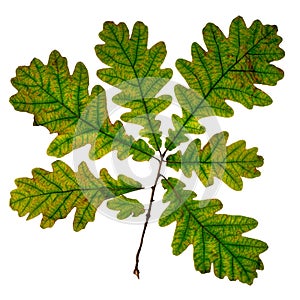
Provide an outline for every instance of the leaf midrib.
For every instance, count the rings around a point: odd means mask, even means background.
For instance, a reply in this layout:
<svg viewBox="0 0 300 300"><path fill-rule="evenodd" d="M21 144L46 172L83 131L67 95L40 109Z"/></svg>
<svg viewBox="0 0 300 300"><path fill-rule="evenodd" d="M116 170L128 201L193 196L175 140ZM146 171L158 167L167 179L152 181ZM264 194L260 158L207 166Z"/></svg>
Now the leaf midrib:
<svg viewBox="0 0 300 300"><path fill-rule="evenodd" d="M215 161L184 161L184 164L221 164L228 164L235 163L239 164L246 163L254 163L259 161L260 160L246 161L226 161L228 160L223 161L219 161L213 160ZM173 161L169 163L175 164L179 164L183 162L181 161Z"/></svg>
<svg viewBox="0 0 300 300"><path fill-rule="evenodd" d="M97 187L93 188L76 188L67 190L44 192L42 190L40 194L31 195L21 198L16 199L16 201L12 201L11 203L14 204L25 200L26 199L30 198L39 197L50 195L60 194L78 192L78 191L82 192L93 191L98 192L102 190L102 189L107 190L108 190L113 193L121 190L117 187L112 189L111 188L103 187ZM125 194L142 189L144 188L142 187L138 188L134 188L136 189L129 188L127 189L123 188L121 189L126 191L120 194L117 193L112 196L113 199L113 197ZM107 198L110 199L112 198Z"/></svg>

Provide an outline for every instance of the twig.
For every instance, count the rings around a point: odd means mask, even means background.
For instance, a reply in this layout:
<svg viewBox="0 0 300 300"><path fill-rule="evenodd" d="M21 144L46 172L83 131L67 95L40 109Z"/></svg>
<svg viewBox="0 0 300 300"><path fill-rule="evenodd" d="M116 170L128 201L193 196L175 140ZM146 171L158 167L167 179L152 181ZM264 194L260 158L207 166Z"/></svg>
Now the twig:
<svg viewBox="0 0 300 300"><path fill-rule="evenodd" d="M139 263L139 258L143 244L146 231L151 215L152 205L154 201L154 197L155 191L158 181L161 176L161 173L160 173L163 161L164 156L162 155L161 154L161 158L159 161L159 165L157 175L153 186L151 187L152 189L151 195L149 203L149 207L147 212L143 230L141 238L140 243L138 250L136 254L136 262L135 267L133 273L137 276L138 280L140 278Z"/></svg>

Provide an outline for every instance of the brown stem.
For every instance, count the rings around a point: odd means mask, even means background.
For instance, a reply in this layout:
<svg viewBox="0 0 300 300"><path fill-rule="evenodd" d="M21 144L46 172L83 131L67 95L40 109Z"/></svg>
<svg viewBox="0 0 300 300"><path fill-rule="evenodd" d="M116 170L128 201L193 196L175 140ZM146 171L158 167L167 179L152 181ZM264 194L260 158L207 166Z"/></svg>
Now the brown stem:
<svg viewBox="0 0 300 300"><path fill-rule="evenodd" d="M136 262L135 267L133 273L137 276L138 280L140 278L139 263L139 258L143 244L146 231L151 215L152 205L154 201L154 199L155 189L156 189L159 178L161 175L160 173L164 157L165 156L161 155L161 159L159 161L159 166L156 178L154 184L151 188L152 190L150 199L149 203L149 207L147 212L143 230L141 238L140 243L138 250L136 254Z"/></svg>

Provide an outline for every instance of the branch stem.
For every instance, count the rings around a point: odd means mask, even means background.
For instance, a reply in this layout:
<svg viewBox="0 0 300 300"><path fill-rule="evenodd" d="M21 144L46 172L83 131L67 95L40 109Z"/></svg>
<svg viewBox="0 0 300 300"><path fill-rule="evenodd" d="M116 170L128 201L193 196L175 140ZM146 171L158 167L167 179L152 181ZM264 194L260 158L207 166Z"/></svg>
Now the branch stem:
<svg viewBox="0 0 300 300"><path fill-rule="evenodd" d="M152 190L149 203L149 207L146 215L146 219L144 225L141 238L140 243L138 250L136 254L136 262L135 267L133 273L134 274L136 275L138 279L140 278L139 263L139 258L142 248L144 240L145 235L147 228L151 215L152 206L154 201L154 196L158 181L161 176L160 170L161 172L162 165L164 161L164 155L161 155L161 157L159 161L159 165L156 177L154 184L151 188Z"/></svg>

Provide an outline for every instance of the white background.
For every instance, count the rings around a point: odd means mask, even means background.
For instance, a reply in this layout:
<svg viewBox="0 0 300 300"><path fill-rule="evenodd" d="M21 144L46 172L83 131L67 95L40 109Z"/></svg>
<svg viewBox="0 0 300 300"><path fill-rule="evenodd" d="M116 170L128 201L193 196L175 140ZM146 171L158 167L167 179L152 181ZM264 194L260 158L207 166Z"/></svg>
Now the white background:
<svg viewBox="0 0 300 300"><path fill-rule="evenodd" d="M0 30L1 34L0 59L0 123L1 143L0 192L0 299L75 299L193 299L257 299L270 298L299 299L299 202L299 131L299 27L297 1L155 1L43 1L11 1L0 2ZM244 180L243 192L236 192L223 185L217 195L224 203L223 212L254 217L259 221L259 226L247 235L267 241L270 249L262 255L265 267L252 286L215 278L213 273L202 275L194 270L191 246L179 258L172 255L170 246L175 225L161 228L154 222L149 227L141 257L141 280L137 280L132 273L135 254L143 227L116 222L98 214L96 221L79 233L72 232L72 213L66 220L60 221L51 229L43 230L39 227L40 217L28 222L9 208L10 191L15 188L14 179L18 177L31 177L31 168L40 167L50 170L55 158L46 156L46 149L53 138L45 128L32 127L32 115L15 112L7 100L17 91L9 84L17 66L29 64L33 57L39 57L45 64L51 51L55 48L68 58L71 71L77 61L83 61L89 69L91 86L99 82L95 71L102 66L94 53L94 46L100 42L98 35L104 21L111 20L116 22L125 21L129 28L139 19L149 26L150 44L162 40L166 42L168 53L164 66L174 68L174 79L184 84L174 66L176 58L190 59L190 46L193 40L203 44L201 30L209 21L216 24L227 34L231 20L238 15L243 16L248 26L257 18L265 24L276 24L284 40L281 46L286 52L285 58L275 64L285 70L285 77L276 87L264 87L274 100L272 106L248 110L240 105L230 102L235 110L235 117L220 121L222 129L230 132L230 142L245 138L248 147L259 146L259 153L265 157L265 165L261 168L262 176L254 180ZM72 155L63 159L72 165Z"/></svg>

